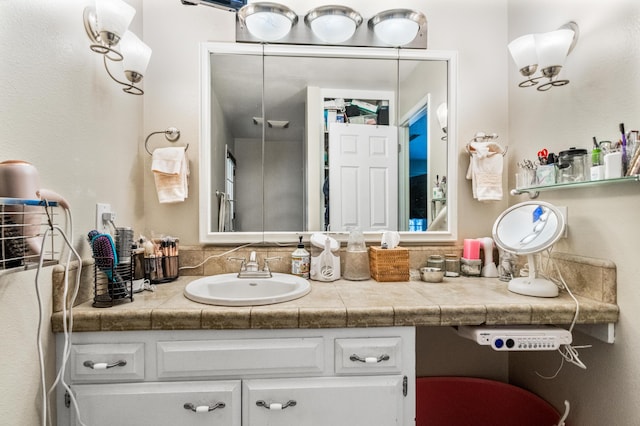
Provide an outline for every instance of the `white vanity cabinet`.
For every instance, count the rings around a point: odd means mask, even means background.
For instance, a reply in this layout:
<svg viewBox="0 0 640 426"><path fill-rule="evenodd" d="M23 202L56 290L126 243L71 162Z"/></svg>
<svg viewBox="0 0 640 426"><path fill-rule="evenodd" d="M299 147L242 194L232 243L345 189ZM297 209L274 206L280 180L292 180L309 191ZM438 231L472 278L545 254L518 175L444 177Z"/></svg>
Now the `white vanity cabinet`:
<svg viewBox="0 0 640 426"><path fill-rule="evenodd" d="M58 387L58 425L188 425L260 426L265 425L326 426L415 425L415 329L411 327L375 327L346 329L230 330L87 332L73 334L70 354L65 376L78 406L82 423L78 421L71 399L62 386ZM58 358L64 348L64 335L57 335Z"/></svg>

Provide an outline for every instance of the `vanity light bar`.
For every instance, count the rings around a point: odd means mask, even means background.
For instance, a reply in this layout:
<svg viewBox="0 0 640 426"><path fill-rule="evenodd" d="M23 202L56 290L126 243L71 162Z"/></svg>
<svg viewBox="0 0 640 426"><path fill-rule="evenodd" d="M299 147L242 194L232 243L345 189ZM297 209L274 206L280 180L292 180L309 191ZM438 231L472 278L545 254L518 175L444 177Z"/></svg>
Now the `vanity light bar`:
<svg viewBox="0 0 640 426"><path fill-rule="evenodd" d="M238 11L236 22L236 42L259 43L319 45L332 45L366 47L397 47L419 49L427 49L427 19L421 12L407 9L394 9L382 12L372 17L362 17L355 11L347 10L342 6L324 6L314 9L306 16L298 16L294 19L291 10L287 8L284 15L289 21L291 26L287 34L275 39L261 39L249 31L248 12L262 5L269 8L270 13L276 6L285 7L276 3L266 2L258 2L250 4ZM311 22L317 19L318 11L321 11L323 16L348 17L355 23L355 29L353 35L347 39L343 40L326 36L322 37L315 35L311 27ZM385 42L381 38L380 31L374 31L375 26L384 26L379 24L401 19L413 22L417 28L415 37L406 43L407 38L396 38L401 46L394 45L395 41L389 40ZM332 7L338 8L332 15L328 9ZM392 25L396 29L401 29L407 25Z"/></svg>

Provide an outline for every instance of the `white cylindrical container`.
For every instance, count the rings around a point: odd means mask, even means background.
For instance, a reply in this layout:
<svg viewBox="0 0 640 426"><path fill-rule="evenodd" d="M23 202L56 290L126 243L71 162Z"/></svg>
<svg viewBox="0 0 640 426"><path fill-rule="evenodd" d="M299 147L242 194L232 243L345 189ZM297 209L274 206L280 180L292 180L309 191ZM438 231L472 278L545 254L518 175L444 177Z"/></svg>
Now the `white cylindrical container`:
<svg viewBox="0 0 640 426"><path fill-rule="evenodd" d="M618 151L609 153L604 156L605 179L609 179L618 178L622 177L622 153Z"/></svg>

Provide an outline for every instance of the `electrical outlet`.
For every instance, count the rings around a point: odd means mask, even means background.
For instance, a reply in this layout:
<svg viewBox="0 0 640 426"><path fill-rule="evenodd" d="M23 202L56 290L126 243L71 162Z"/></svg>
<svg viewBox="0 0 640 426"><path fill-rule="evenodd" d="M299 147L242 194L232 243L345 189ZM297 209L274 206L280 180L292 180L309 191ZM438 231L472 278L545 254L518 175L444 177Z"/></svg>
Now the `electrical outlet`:
<svg viewBox="0 0 640 426"><path fill-rule="evenodd" d="M109 222L104 220L104 218L111 214L111 208L110 204L101 203L97 203L96 208L96 230L101 233L109 233L110 229L109 228ZM104 215L106 212L107 216Z"/></svg>

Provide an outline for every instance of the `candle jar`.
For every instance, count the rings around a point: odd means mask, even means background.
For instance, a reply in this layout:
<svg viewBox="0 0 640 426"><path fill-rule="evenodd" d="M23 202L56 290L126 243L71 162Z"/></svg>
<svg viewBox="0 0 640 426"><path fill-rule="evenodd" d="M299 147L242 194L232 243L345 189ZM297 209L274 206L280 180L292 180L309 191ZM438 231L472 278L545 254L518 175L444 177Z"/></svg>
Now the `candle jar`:
<svg viewBox="0 0 640 426"><path fill-rule="evenodd" d="M436 268L440 268L440 270L444 270L445 266L445 260L443 256L439 255L432 255L428 257L427 262L427 267Z"/></svg>
<svg viewBox="0 0 640 426"><path fill-rule="evenodd" d="M445 255L445 276L450 277L458 277L460 274L460 257L453 255Z"/></svg>

